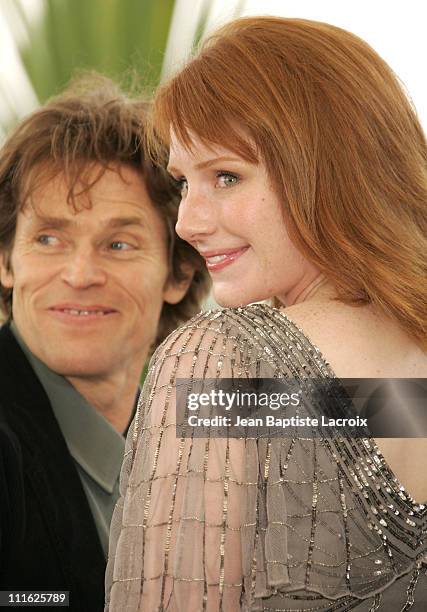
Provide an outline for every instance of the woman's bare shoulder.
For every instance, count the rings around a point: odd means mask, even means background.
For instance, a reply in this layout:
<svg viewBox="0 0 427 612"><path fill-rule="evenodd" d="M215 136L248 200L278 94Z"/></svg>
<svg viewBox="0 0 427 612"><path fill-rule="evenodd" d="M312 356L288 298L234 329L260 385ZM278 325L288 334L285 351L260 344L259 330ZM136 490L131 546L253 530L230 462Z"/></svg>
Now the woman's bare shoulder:
<svg viewBox="0 0 427 612"><path fill-rule="evenodd" d="M350 306L334 300L318 302L305 302L285 308L283 311L320 350L339 378L362 377L366 378L375 377L427 377L427 354L415 344L397 324L380 314L371 306Z"/></svg>

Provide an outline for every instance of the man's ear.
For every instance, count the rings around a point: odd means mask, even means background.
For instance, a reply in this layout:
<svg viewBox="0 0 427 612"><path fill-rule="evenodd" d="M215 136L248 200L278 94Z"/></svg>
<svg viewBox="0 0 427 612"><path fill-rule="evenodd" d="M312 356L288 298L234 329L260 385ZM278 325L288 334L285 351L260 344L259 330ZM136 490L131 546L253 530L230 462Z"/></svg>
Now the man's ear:
<svg viewBox="0 0 427 612"><path fill-rule="evenodd" d="M163 296L164 301L170 304L177 304L183 299L187 292L190 286L194 276L194 270L191 266L187 266L183 265L182 268L185 274L185 278L180 281L176 281L172 279L167 281L164 291Z"/></svg>
<svg viewBox="0 0 427 612"><path fill-rule="evenodd" d="M3 287L7 288L12 289L14 284L13 272L12 271L10 259L10 254L6 252L0 252L0 283Z"/></svg>

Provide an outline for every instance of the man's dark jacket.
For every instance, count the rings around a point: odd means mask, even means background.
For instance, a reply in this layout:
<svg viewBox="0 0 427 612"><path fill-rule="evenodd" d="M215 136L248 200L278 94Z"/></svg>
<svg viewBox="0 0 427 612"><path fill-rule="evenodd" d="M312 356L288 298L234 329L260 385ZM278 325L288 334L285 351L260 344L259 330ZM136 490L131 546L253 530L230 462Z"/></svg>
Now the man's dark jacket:
<svg viewBox="0 0 427 612"><path fill-rule="evenodd" d="M70 590L70 612L97 612L103 610L105 560L94 521L78 474L45 392L8 326L4 325L0 330L0 590Z"/></svg>

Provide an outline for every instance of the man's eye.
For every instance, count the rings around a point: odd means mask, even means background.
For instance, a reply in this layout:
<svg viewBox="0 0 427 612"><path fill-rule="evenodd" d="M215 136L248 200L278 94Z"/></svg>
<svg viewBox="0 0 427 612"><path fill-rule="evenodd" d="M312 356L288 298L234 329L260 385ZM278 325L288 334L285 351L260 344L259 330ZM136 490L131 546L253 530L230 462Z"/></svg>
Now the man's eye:
<svg viewBox="0 0 427 612"><path fill-rule="evenodd" d="M130 250L134 248L132 245L124 241L112 241L110 244L110 248L115 251L121 251Z"/></svg>
<svg viewBox="0 0 427 612"><path fill-rule="evenodd" d="M221 171L216 173L217 180L217 187L221 188L225 188L233 186L239 182L239 176L233 173Z"/></svg>
<svg viewBox="0 0 427 612"><path fill-rule="evenodd" d="M59 240L57 237L50 235L44 234L40 234L42 235L37 236L37 242L42 245L47 246L54 246L59 244Z"/></svg>

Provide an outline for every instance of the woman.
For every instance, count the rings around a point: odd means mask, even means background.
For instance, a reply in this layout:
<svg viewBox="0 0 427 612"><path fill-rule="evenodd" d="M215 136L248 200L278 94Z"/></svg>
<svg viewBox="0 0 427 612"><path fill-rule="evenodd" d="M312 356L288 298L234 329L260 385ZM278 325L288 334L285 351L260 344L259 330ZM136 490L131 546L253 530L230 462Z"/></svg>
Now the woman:
<svg viewBox="0 0 427 612"><path fill-rule="evenodd" d="M387 65L361 39L333 26L308 21L267 17L236 20L210 38L199 55L157 93L153 117L155 151L170 146L169 171L181 185L182 199L176 231L205 257L217 302L230 309L200 315L170 336L153 358L126 455L122 476L122 498L116 509L107 575L107 610L233 611L242 610L422 610L427 604L427 581L422 563L425 554L426 512L427 484L422 467L427 448L425 439L375 439L303 436L271 438L197 436L196 428L176 436L176 397L182 380L231 378L294 378L304 390L309 379L364 378L410 378L427 376L426 333L426 143L413 109ZM301 415L325 408L321 399L300 406ZM274 297L276 309L263 304L244 305ZM341 409L336 397L330 396L328 410Z"/></svg>

